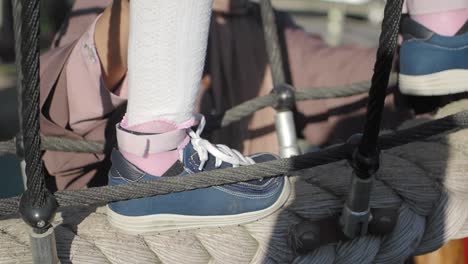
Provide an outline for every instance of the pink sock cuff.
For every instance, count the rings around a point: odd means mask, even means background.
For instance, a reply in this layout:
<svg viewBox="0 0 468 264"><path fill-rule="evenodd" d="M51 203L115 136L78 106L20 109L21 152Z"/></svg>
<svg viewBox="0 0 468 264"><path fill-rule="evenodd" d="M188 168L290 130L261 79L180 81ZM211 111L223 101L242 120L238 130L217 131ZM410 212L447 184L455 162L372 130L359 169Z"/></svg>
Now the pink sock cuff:
<svg viewBox="0 0 468 264"><path fill-rule="evenodd" d="M468 8L463 9L449 11L429 13L430 14L411 15L412 19L423 25L434 32L440 35L449 36L454 36L466 22L468 18Z"/></svg>
<svg viewBox="0 0 468 264"><path fill-rule="evenodd" d="M140 169L149 174L155 176L161 176L179 159L180 155L179 150L176 150L159 153L147 155L146 157L142 157L134 155L123 150L120 150L124 157L131 163Z"/></svg>
<svg viewBox="0 0 468 264"><path fill-rule="evenodd" d="M117 124L117 140L119 148L126 152L131 153L140 157L145 157L149 155L154 154L160 153L177 149L187 136L187 132L183 129L181 130L176 130L165 133L157 134L147 134L141 135L130 132L132 131L125 130Z"/></svg>
<svg viewBox="0 0 468 264"><path fill-rule="evenodd" d="M186 130L195 124L196 120L192 119L189 120L180 124L165 120L157 120L134 126L128 126L128 121L126 117L124 117L121 123L117 125L117 140L119 149L139 157L147 157L151 155L184 148L189 141L189 138Z"/></svg>

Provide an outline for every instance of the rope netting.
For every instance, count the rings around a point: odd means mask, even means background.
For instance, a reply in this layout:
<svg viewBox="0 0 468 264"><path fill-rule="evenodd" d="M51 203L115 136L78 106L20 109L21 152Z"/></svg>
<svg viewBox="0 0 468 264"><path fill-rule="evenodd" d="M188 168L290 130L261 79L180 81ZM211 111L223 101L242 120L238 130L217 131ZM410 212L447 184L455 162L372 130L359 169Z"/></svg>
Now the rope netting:
<svg viewBox="0 0 468 264"><path fill-rule="evenodd" d="M279 96L273 93L265 96L252 99L232 108L228 110L220 117L207 117L210 123L206 130L208 131L226 127L247 117L262 109L275 106ZM368 92L371 84L371 80L352 84L333 87L324 87L312 88L301 91L295 91L295 97L296 101L314 100L336 98L353 96L357 95L361 95ZM85 140L71 139L62 137L46 136L42 136L42 150L69 152L103 154L105 142ZM0 155L16 155L16 138L11 140L0 142ZM390 80L389 87L397 85L397 74L392 74Z"/></svg>
<svg viewBox="0 0 468 264"><path fill-rule="evenodd" d="M346 187L351 175L350 166L344 161L292 173L298 177L290 177L292 192L288 201L282 209L264 219L251 223L213 228L196 228L144 234L137 236L126 234L108 226L105 207L73 207L63 208L54 223L57 240L58 253L62 263L201 263L364 263L402 263L415 254L423 254L439 248L449 240L468 236L468 206L466 202L467 184L463 170L466 166L467 155L466 151L468 130L464 129L383 151L381 171L376 179L371 202L373 208L396 207L398 214L398 222L392 233L386 236L371 235L329 244L309 253L297 254L290 245L287 238L293 226L305 219L312 221L324 220L328 223L339 214L348 191ZM29 249L24 224L16 217L9 217L0 224L0 263L9 263L13 260L28 264ZM450 113L466 109L466 100L463 105Z"/></svg>
<svg viewBox="0 0 468 264"><path fill-rule="evenodd" d="M209 171L195 174L190 177L168 177L152 182L131 183L126 185L98 187L72 191L62 191L54 193L61 207L104 204L110 202L133 199L185 191L259 179L284 175L290 175L294 172L323 165L350 158L353 146L345 144L335 146L316 152L301 155L286 159L282 159L248 166ZM435 135L449 131L468 127L468 110L444 118L428 122L421 125L381 136L378 142L379 149L384 150L410 143L415 141L419 141ZM17 212L19 197L7 199L0 199L0 215L8 215Z"/></svg>
<svg viewBox="0 0 468 264"><path fill-rule="evenodd" d="M406 144L452 130L468 127L468 112L462 112L391 134L379 135L385 96L387 87L395 82L396 77L390 78L393 59L397 44L397 39L403 0L387 0L375 67L375 72L371 81L341 87L312 89L295 93L296 101L350 96L369 92L369 100L364 133L358 149L364 157L374 156L379 151ZM54 194L60 207L99 205L112 202L166 194L284 175L290 175L298 171L351 158L355 145L344 144L331 147L321 151L254 165L203 172L189 177L174 176L151 182L140 182L110 187L109 186L72 191L61 191ZM47 191L45 187L41 150L99 153L104 153L104 142L98 142L51 137L40 137L39 128L39 0L22 1L23 15L29 19L22 19L21 33L22 39L17 42L21 50L23 98L22 113L27 180L26 203L33 208L40 208L46 201ZM274 14L270 0L261 0L262 18L269 23L264 23L264 30L271 33L274 39L267 40L267 48L272 64L272 74L275 84L281 84L285 81L278 38ZM233 108L217 119L217 124L210 126L215 128L227 126L246 117L263 108L274 106L278 101L278 95L272 94L251 100ZM0 216L17 213L20 197L0 200ZM0 143L0 154L16 154L16 140Z"/></svg>

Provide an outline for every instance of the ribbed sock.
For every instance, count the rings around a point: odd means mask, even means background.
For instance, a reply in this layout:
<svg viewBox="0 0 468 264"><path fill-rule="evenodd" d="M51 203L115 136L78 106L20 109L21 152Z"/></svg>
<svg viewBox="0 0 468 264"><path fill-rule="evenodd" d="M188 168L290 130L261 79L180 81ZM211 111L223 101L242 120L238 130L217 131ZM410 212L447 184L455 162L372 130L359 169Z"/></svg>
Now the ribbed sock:
<svg viewBox="0 0 468 264"><path fill-rule="evenodd" d="M130 148L120 147L120 151L127 160L135 166L149 174L156 176L161 176L181 157L183 148L188 144L190 139L188 135L185 135L185 137L177 138L178 142L174 142L175 148L171 150L164 151L157 153L150 153L146 154L144 150L140 150L140 155L135 154ZM163 134L178 130L185 130L193 125L193 119L181 124L179 124L169 121L152 121L134 126L129 126L127 119L125 117L119 125L125 130L138 132L137 137L144 140L148 137L155 134ZM151 144L161 145L167 142L162 142L152 141Z"/></svg>

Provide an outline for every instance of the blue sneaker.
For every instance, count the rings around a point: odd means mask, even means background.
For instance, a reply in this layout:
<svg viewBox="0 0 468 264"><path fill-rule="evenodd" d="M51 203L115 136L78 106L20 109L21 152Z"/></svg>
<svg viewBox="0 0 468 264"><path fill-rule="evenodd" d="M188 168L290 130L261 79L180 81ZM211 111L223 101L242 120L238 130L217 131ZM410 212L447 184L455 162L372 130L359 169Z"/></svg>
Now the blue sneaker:
<svg viewBox="0 0 468 264"><path fill-rule="evenodd" d="M108 219L111 225L126 233L133 234L138 234L191 228L214 227L243 224L255 221L270 215L282 207L287 200L290 192L288 177L282 177L260 180L165 195L118 202L108 204ZM191 142L183 149L181 158L161 177L177 175L187 177L198 172L275 160L276 156L268 154L260 154L246 157L237 151L222 145L213 145L200 137L204 124L203 119L196 132L190 131ZM162 178L149 175L142 171L125 159L118 150L114 150L111 157L112 165L109 175L109 186L145 181L156 181Z"/></svg>
<svg viewBox="0 0 468 264"><path fill-rule="evenodd" d="M400 73L399 77L400 89L403 94L421 96L427 96L446 95L468 91L468 25L466 24L456 35L451 37L438 35L415 21L407 17L402 20L402 33L404 40L401 46L400 55Z"/></svg>

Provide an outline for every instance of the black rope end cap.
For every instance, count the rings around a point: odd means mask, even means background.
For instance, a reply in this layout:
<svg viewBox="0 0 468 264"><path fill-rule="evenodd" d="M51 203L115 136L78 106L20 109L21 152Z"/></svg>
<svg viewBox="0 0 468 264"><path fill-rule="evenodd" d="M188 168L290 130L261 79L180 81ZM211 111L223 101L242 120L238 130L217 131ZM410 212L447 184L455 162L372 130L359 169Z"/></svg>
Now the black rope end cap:
<svg viewBox="0 0 468 264"><path fill-rule="evenodd" d="M344 233L341 224L340 217L333 216L328 218L317 221L304 220L290 228L288 238L288 245L296 254L305 255L321 247L328 245L335 245L340 242L348 241L355 236L351 237ZM390 234L395 228L398 217L398 207L393 207L391 208L375 208L371 209L372 219L369 223L368 231L371 235L378 236L382 236Z"/></svg>
<svg viewBox="0 0 468 264"><path fill-rule="evenodd" d="M293 109L295 105L295 95L293 87L287 84L280 84L273 89L272 93L276 95L277 97L277 102L274 108L278 111L289 111Z"/></svg>
<svg viewBox="0 0 468 264"><path fill-rule="evenodd" d="M315 250L320 247L330 244L335 244L341 241L348 240L341 230L338 218L336 217L328 218L313 222L309 221L303 221L298 224L291 227L289 234L289 245L293 251L299 254L306 254Z"/></svg>
<svg viewBox="0 0 468 264"><path fill-rule="evenodd" d="M19 212L23 220L35 230L36 232L41 233L45 232L50 227L58 208L58 203L54 195L47 191L46 196L45 202L43 206L39 208L33 207L31 203L31 192L27 191L23 193L21 198L19 208Z"/></svg>
<svg viewBox="0 0 468 264"><path fill-rule="evenodd" d="M371 211L372 219L369 224L368 231L373 235L379 235L381 236L390 234L394 229L398 220L398 215L399 207L392 207L388 208L372 208Z"/></svg>

